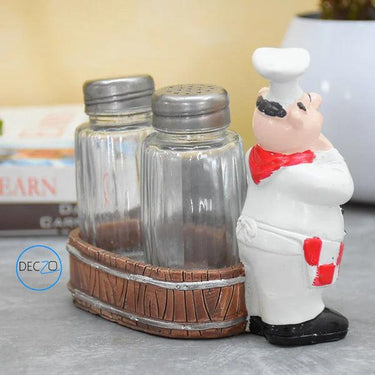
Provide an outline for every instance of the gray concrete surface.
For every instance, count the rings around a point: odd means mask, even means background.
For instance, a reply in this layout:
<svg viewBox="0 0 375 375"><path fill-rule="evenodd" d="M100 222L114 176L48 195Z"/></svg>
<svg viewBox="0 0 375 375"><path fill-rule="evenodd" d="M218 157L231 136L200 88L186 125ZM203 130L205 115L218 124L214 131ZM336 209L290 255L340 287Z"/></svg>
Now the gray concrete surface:
<svg viewBox="0 0 375 375"><path fill-rule="evenodd" d="M69 276L67 253L64 248L65 238L42 237L13 239L7 238L0 239L0 296L0 374L167 374L171 373L188 374L375 374L375 207L349 206L344 209L347 229L346 248L340 277L338 283L326 291L326 304L344 313L351 320L350 332L345 340L328 344L294 348L280 348L269 345L263 338L247 334L231 338L201 341L187 341L159 338L127 329L82 311L74 307L66 287ZM37 243L52 246L63 258L64 271L61 280L54 288L44 292L31 292L21 285L15 274L15 265L17 257L24 248Z"/></svg>

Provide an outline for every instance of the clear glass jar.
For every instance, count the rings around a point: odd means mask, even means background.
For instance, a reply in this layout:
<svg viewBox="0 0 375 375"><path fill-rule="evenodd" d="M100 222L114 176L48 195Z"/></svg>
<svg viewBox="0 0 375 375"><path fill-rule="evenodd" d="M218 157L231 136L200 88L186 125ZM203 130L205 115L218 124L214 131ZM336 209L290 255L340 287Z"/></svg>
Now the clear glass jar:
<svg viewBox="0 0 375 375"><path fill-rule="evenodd" d="M184 269L196 269L219 268L239 263L235 227L244 202L246 191L246 175L242 141L239 135L226 129L229 124L229 99L225 90L215 86L203 85L177 85L158 90L153 96L154 127L157 131L146 138L142 147L142 219L144 244L147 262L156 265Z"/></svg>
<svg viewBox="0 0 375 375"><path fill-rule="evenodd" d="M151 119L151 97L154 87L152 78L148 76L137 76L105 80L92 81L85 83L84 88L86 112L89 116L90 122L82 125L76 129L76 171L78 212L81 236L86 241L98 247L118 253L123 253L134 258L143 258L143 253L141 240L140 207L140 149L144 138L152 132Z"/></svg>

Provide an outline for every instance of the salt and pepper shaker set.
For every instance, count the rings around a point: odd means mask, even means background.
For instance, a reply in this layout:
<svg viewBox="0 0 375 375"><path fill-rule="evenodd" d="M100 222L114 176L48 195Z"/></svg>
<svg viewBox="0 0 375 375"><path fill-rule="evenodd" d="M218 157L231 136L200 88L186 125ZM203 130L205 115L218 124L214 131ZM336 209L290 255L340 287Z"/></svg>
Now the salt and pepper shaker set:
<svg viewBox="0 0 375 375"><path fill-rule="evenodd" d="M144 247L147 264L185 269L200 269L230 266L238 263L238 249L235 234L236 224L244 202L246 190L246 177L242 143L239 135L226 129L230 122L228 93L220 87L209 85L179 85L167 87L154 93L152 103L153 116L151 121L151 101L154 85L151 76L137 76L88 82L84 86L86 110L90 117L90 123L81 125L77 130L76 137L78 205L81 235L84 240L97 246L138 259L142 259Z"/></svg>
<svg viewBox="0 0 375 375"><path fill-rule="evenodd" d="M344 229L340 205L349 200L353 191L353 184L345 163L339 153L321 133L322 119L318 109L321 100L318 94L305 94L298 84L298 78L309 66L309 53L301 49L262 48L255 51L253 58L255 69L263 76L271 81L270 88L260 90L252 126L258 143L244 157L241 136L227 129L230 123L229 101L227 92L222 88L212 85L174 85L155 91L152 78L148 75L85 82L84 89L86 112L90 117L90 122L79 127L76 132L77 188L81 237L89 243L154 265L182 269L209 269L236 265L241 259L246 269L246 298L250 332L264 336L271 343L281 345L301 345L338 340L346 336L349 321L340 314L325 307L321 297L322 289L336 280L342 256Z"/></svg>

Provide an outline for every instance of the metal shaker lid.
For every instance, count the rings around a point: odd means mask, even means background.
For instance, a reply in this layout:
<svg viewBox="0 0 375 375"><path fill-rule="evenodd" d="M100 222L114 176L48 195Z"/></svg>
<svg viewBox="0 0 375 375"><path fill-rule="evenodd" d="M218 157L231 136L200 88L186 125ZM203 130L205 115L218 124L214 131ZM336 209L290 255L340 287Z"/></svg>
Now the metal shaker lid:
<svg viewBox="0 0 375 375"><path fill-rule="evenodd" d="M85 103L85 112L89 115L121 114L131 112L139 112L151 110L151 98L154 91L154 82L152 77L148 75L131 76L86 81L83 86L84 99Z"/></svg>
<svg viewBox="0 0 375 375"><path fill-rule="evenodd" d="M156 91L153 96L152 102L153 118L153 127L161 131L177 133L193 131L202 132L228 127L230 123L229 98L228 94L225 89L217 86L205 84L184 84L180 85L169 86Z"/></svg>

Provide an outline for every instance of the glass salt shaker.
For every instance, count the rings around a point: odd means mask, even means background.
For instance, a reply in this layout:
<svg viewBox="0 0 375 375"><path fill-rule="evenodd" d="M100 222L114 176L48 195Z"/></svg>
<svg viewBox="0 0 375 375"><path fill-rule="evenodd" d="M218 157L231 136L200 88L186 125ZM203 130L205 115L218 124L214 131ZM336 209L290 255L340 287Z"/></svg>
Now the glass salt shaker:
<svg viewBox="0 0 375 375"><path fill-rule="evenodd" d="M227 92L222 88L211 85L177 85L164 88L155 92L153 96L153 126L156 131L145 139L142 148L142 175L141 179L142 193L142 221L144 245L147 262L154 265L185 269L196 269L219 268L233 265L239 262L235 228L243 205L247 186L242 140L238 134L227 129L230 123L229 99Z"/></svg>
<svg viewBox="0 0 375 375"><path fill-rule="evenodd" d="M142 258L140 215L140 150L141 144L145 137L152 132L151 119L151 99L154 88L154 83L152 77L145 75L86 81L83 87L85 103L85 110L89 117L89 122L78 127L76 131L76 171L78 210L80 229L82 239L101 248L130 256Z"/></svg>

